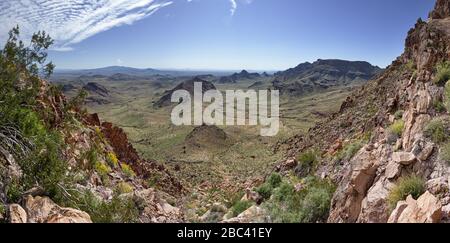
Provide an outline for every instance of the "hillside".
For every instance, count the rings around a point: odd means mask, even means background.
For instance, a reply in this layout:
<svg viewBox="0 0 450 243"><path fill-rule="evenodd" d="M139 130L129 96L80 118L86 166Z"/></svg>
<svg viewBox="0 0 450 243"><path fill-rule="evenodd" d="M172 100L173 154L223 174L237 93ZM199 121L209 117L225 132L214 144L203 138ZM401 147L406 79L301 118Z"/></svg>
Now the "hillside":
<svg viewBox="0 0 450 243"><path fill-rule="evenodd" d="M361 84L371 79L381 71L380 67L373 66L369 63L365 62L338 60L320 60L320 59L313 63L303 63L294 68L289 69L285 71L275 73L275 77L272 83L274 88L279 90L283 94L291 94L300 95L311 92L318 91L338 86L348 86L354 84Z"/></svg>
<svg viewBox="0 0 450 243"><path fill-rule="evenodd" d="M162 165L150 160L142 159L130 143L124 131L108 122L101 122L97 115L88 113L82 109L83 95L68 99L57 88L38 76L37 69L19 67L28 67L23 63L30 63L34 65L47 65L47 75L51 74L52 66L45 62L45 58L40 58L50 44L50 38L43 33L38 33L31 49L18 44L19 32L17 28L12 31L6 46L0 53L0 83L2 87L0 94L0 222L21 223L47 223L132 222L184 222L183 213L176 205L185 192L180 182ZM98 85L90 84L86 88L95 92L108 93Z"/></svg>
<svg viewBox="0 0 450 243"><path fill-rule="evenodd" d="M414 28L409 31L406 41L404 53L376 79L369 82L346 99L339 112L318 124L305 135L296 136L279 147L289 147L288 158L276 168L283 176L293 173L303 179L299 184L304 188L310 183L307 178L312 176L323 179L336 186L333 198L327 194L315 192L310 198L304 197L304 202L319 205L330 200L330 207L325 207L323 212L312 209L311 213L318 213L314 220L321 221L347 223L359 222L363 223L408 222L412 223L439 222L448 222L450 209L449 179L450 151L449 137L450 71L450 6L447 0L438 0L435 8L428 21L418 20ZM285 200L271 199L265 205L288 203ZM297 210L305 211L292 206L289 216Z"/></svg>
<svg viewBox="0 0 450 243"><path fill-rule="evenodd" d="M172 104L171 99L173 93L178 90L185 90L189 92L193 97L194 93L194 84L197 83L201 83L202 85L202 93L203 93L209 90L213 90L216 89L214 85L210 82L202 79L198 77L195 77L195 78L187 80L179 84L174 88L170 90L168 90L163 94L161 98L154 103L154 107L163 108L161 107L169 106Z"/></svg>

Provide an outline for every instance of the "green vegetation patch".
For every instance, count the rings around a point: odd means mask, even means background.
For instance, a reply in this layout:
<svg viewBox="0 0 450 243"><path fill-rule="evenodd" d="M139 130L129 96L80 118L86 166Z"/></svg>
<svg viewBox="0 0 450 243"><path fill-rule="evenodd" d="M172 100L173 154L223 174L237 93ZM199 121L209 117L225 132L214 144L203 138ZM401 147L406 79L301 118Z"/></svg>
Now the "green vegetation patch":
<svg viewBox="0 0 450 243"><path fill-rule="evenodd" d="M405 200L410 194L414 199L418 199L425 191L425 181L421 177L414 175L404 177L400 178L394 188L393 187L388 196L388 202L390 210L394 210L398 202Z"/></svg>

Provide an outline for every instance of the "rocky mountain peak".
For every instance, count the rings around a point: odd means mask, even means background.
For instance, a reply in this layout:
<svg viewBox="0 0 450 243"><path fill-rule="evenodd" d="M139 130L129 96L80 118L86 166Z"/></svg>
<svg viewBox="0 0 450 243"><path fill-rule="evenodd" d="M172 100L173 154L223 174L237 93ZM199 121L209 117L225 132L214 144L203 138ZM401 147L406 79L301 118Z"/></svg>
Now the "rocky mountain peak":
<svg viewBox="0 0 450 243"><path fill-rule="evenodd" d="M429 17L432 19L444 19L450 17L450 1L446 0L437 0L435 7L435 9L431 12Z"/></svg>

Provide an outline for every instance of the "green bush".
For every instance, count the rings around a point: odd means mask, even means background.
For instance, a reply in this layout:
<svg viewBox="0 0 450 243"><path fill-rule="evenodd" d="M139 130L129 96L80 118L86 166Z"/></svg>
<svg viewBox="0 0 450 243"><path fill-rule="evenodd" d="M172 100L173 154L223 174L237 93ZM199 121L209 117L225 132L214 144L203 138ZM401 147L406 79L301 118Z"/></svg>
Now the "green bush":
<svg viewBox="0 0 450 243"><path fill-rule="evenodd" d="M119 161L115 153L111 152L108 152L106 157L107 161L111 167L112 166L113 168L117 168L119 165Z"/></svg>
<svg viewBox="0 0 450 243"><path fill-rule="evenodd" d="M305 167L311 168L317 161L317 153L313 150L309 150L305 152L298 155L297 158L298 163Z"/></svg>
<svg viewBox="0 0 450 243"><path fill-rule="evenodd" d="M394 115L395 119L399 120L402 119L404 112L403 110L398 110Z"/></svg>
<svg viewBox="0 0 450 243"><path fill-rule="evenodd" d="M253 206L253 203L249 201L239 201L235 203L231 209L234 218L235 217L236 217L243 212L252 206Z"/></svg>
<svg viewBox="0 0 450 243"><path fill-rule="evenodd" d="M291 184L287 182L283 182L280 187L274 190L272 199L263 203L263 207L267 209L274 223L303 223L324 222L328 216L332 196L334 192L334 186L327 181L321 180L315 177L308 177L304 179L304 185L303 189L297 192Z"/></svg>
<svg viewBox="0 0 450 243"><path fill-rule="evenodd" d="M339 160L349 160L353 158L356 154L364 145L363 141L359 140L357 140L347 145L336 155L336 159Z"/></svg>
<svg viewBox="0 0 450 243"><path fill-rule="evenodd" d="M424 135L432 139L434 143L441 143L445 141L447 139L446 128L442 120L440 119L434 119L428 123L424 130Z"/></svg>
<svg viewBox="0 0 450 243"><path fill-rule="evenodd" d="M303 200L302 205L302 209L300 213L300 222L323 222L327 219L330 208L331 201L332 195L328 189L324 187L312 187L308 192Z"/></svg>
<svg viewBox="0 0 450 243"><path fill-rule="evenodd" d="M318 157L317 152L311 149L302 153L300 153L297 157L298 164L296 168L295 167L295 172L298 177L305 177L312 173L315 167L318 162Z"/></svg>
<svg viewBox="0 0 450 243"><path fill-rule="evenodd" d="M446 61L437 65L436 72L436 76L434 81L436 84L440 84L442 85L446 83L446 82L450 80L450 62Z"/></svg>
<svg viewBox="0 0 450 243"><path fill-rule="evenodd" d="M134 189L132 188L134 187L129 184L125 182L120 182L117 186L116 191L117 189L118 194L125 194L132 193Z"/></svg>
<svg viewBox="0 0 450 243"><path fill-rule="evenodd" d="M276 188L277 187L281 184L282 180L282 178L280 174L276 173L272 173L269 177L267 181L271 186L272 188Z"/></svg>
<svg viewBox="0 0 450 243"><path fill-rule="evenodd" d="M134 201L130 198L125 197L121 197L118 195L114 195L111 201L107 202L99 199L93 194L91 192L87 192L79 197L73 205L67 205L72 207L77 208L89 214L91 218L94 223L134 223L138 222L139 211Z"/></svg>
<svg viewBox="0 0 450 243"><path fill-rule="evenodd" d="M0 215L4 215L6 213L6 209L3 203L0 202Z"/></svg>
<svg viewBox="0 0 450 243"><path fill-rule="evenodd" d="M136 175L132 168L128 165L124 163L122 163L121 166L122 171L127 177L131 178L136 176Z"/></svg>
<svg viewBox="0 0 450 243"><path fill-rule="evenodd" d="M280 186L279 188L275 189L273 195L274 195L274 199L278 201L284 201L288 199L295 191L295 190L294 186L289 183L285 182L283 182Z"/></svg>
<svg viewBox="0 0 450 243"><path fill-rule="evenodd" d="M268 199L270 198L272 194L273 188L269 183L265 183L256 189L256 192L264 199Z"/></svg>
<svg viewBox="0 0 450 243"><path fill-rule="evenodd" d="M443 102L439 101L434 101L433 104L433 106L435 110L437 113L441 113L445 111L446 111L446 107ZM450 92L450 89L449 90Z"/></svg>
<svg viewBox="0 0 450 243"><path fill-rule="evenodd" d="M101 176L102 176L102 177L107 175L107 174L111 172L111 169L105 164L100 162L96 162L94 166L95 171Z"/></svg>
<svg viewBox="0 0 450 243"><path fill-rule="evenodd" d="M441 148L440 154L440 158L445 161L449 164L450 164L450 143L448 143L444 145Z"/></svg>
<svg viewBox="0 0 450 243"><path fill-rule="evenodd" d="M404 121L402 120L397 120L388 128L389 132L397 136L401 136L403 132L404 128Z"/></svg>
<svg viewBox="0 0 450 243"><path fill-rule="evenodd" d="M425 183L422 178L415 175L411 175L409 176L400 178L396 185L393 187L388 196L388 201L389 207L392 211L396 207L398 202L405 200L410 194L414 199L418 199L425 191Z"/></svg>

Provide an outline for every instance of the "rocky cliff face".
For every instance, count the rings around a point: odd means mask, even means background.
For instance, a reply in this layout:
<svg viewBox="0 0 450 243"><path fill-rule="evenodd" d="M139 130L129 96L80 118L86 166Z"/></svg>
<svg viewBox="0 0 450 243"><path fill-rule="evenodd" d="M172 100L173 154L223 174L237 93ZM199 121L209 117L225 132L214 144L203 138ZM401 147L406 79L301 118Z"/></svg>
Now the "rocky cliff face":
<svg viewBox="0 0 450 243"><path fill-rule="evenodd" d="M376 79L371 81L347 99L338 113L311 129L307 135L294 137L288 142L290 159L300 152L313 147L323 152L322 162L315 173L322 178L329 178L336 183L337 188L332 201L328 222L440 222L448 219L450 203L449 185L450 175L449 164L443 156L446 145L429 136L427 128L432 121L441 121L443 125L441 131L445 141L449 138L448 111L443 111L439 106L445 98L443 85L435 82L438 75L437 66L450 60L450 6L448 0L438 0L434 11L430 14L431 18L426 22L419 20L413 29L409 31L404 52L389 68ZM425 193L416 200L410 196L405 200L389 206L389 197L401 179L410 175L416 175L424 180ZM361 149L347 158L336 158L336 154L355 144L362 144Z"/></svg>

